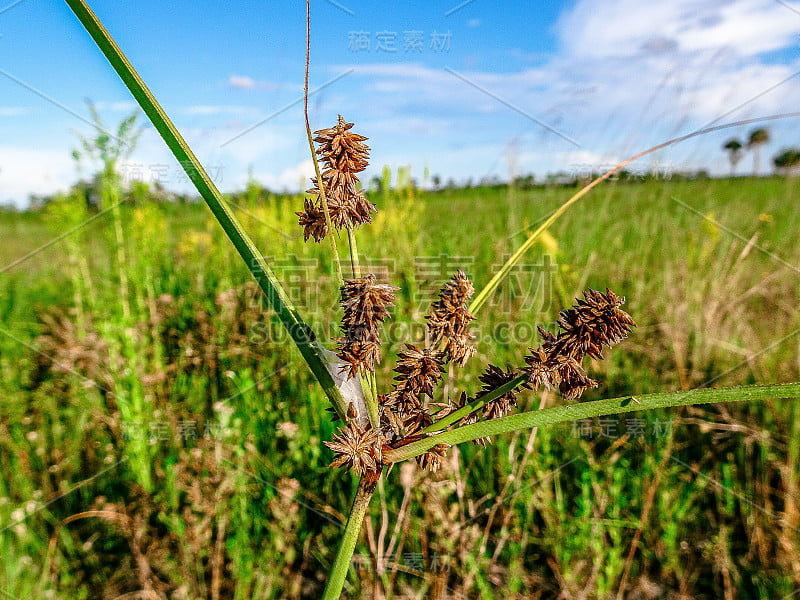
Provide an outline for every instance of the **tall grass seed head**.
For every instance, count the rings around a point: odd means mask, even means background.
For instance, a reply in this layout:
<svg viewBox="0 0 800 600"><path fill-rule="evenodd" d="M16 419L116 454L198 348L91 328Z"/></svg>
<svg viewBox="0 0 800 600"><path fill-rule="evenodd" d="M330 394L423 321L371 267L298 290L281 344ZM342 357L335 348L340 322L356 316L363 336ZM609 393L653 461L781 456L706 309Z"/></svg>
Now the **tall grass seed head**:
<svg viewBox="0 0 800 600"><path fill-rule="evenodd" d="M341 289L341 304L344 310L342 325L343 337L336 338L338 345L337 355L346 363L342 368L352 378L359 372L374 372L375 364L380 362L381 354L380 327L389 314L388 308L394 305L396 297L395 293L399 288L386 284L378 284L373 273L361 278L346 279Z"/></svg>

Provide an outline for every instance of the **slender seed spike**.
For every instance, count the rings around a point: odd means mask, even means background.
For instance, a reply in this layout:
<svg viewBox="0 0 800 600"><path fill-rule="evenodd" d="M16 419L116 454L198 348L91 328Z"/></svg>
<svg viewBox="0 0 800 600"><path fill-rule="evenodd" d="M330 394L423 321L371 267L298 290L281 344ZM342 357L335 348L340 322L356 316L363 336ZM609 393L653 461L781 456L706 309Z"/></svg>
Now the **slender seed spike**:
<svg viewBox="0 0 800 600"><path fill-rule="evenodd" d="M458 270L448 283L440 290L439 299L432 305L430 314L425 317L428 321L426 328L432 346L445 339L445 362L455 361L459 366L464 366L469 358L474 354L475 349L471 344L472 337L469 333L469 323L476 318L469 312L467 305L474 292L474 287L466 275L462 270Z"/></svg>
<svg viewBox="0 0 800 600"><path fill-rule="evenodd" d="M342 323L343 337L336 338L338 345L337 355L346 363L341 369L351 378L357 375L359 371L363 373L374 372L375 364L380 363L381 355L380 326L389 315L389 307L393 306L395 301L395 293L399 288L390 285L377 283L374 274L368 274L364 277L345 280L341 290L341 302L344 312Z"/></svg>

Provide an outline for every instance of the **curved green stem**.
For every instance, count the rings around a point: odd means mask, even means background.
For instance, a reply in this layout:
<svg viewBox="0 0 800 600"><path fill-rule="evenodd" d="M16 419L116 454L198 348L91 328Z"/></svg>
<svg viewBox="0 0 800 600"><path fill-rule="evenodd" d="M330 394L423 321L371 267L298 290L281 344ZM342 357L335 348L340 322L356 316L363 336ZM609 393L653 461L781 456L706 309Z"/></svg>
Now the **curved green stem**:
<svg viewBox="0 0 800 600"><path fill-rule="evenodd" d="M343 285L343 274L336 241L321 173L314 143L308 115L308 97L310 54L310 0L306 0L306 51L304 85L304 115L307 137L318 186L320 199L326 223L327 230L331 245L335 269L339 286Z"/></svg>
<svg viewBox="0 0 800 600"><path fill-rule="evenodd" d="M559 218L575 203L597 185L639 158L680 142L716 131L748 124L796 117L800 116L799 112L793 112L737 121L704 128L672 139L652 147L621 162L601 176L589 183L566 201L542 223L512 255L475 297L469 307L469 311L474 315L479 311L486 301L521 258L553 223Z"/></svg>
<svg viewBox="0 0 800 600"><path fill-rule="evenodd" d="M509 382L479 397L474 401L447 415L424 429L423 432L429 433L445 429L450 425L473 412L481 408L491 401L514 389L529 379L529 375L522 375Z"/></svg>
<svg viewBox="0 0 800 600"><path fill-rule="evenodd" d="M363 476L359 482L358 488L337 553L323 596L321 600L338 600L341 594L355 547L359 537L363 520L376 487L376 481L368 481Z"/></svg>
<svg viewBox="0 0 800 600"><path fill-rule="evenodd" d="M65 0L115 70L181 165L233 244L262 290L330 400L341 417L345 418L347 407L340 391L336 386L327 368L323 355L324 348L315 340L308 325L303 321L271 269L248 235L244 231L213 182L165 112L122 51L84 0Z"/></svg>
<svg viewBox="0 0 800 600"><path fill-rule="evenodd" d="M368 373L364 376L358 375L363 389L371 425L374 429L379 427L379 410L377 398L377 386L374 372ZM351 270L353 278L360 278L362 275L359 262L358 248L355 233L352 227L348 227L347 230L350 253Z"/></svg>
<svg viewBox="0 0 800 600"><path fill-rule="evenodd" d="M783 384L743 386L714 389L698 389L678 392L649 394L634 398L630 396L562 406L536 411L527 412L496 419L484 421L437 434L383 453L384 463L398 462L423 454L439 443L453 445L480 438L529 428L546 426L593 417L660 408L721 402L761 400L771 398L800 398L800 382Z"/></svg>

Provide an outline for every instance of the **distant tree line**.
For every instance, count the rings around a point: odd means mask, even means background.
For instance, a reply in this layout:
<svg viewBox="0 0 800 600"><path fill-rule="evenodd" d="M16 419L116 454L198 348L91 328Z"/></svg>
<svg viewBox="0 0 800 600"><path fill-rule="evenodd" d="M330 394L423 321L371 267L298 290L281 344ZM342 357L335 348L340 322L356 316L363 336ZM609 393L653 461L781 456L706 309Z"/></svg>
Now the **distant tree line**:
<svg viewBox="0 0 800 600"><path fill-rule="evenodd" d="M722 149L727 153L731 168L731 176L736 175L736 167L743 157L745 151L751 151L753 158L753 176L758 176L760 171L760 165L761 147L770 141L769 131L765 128L757 128L750 132L745 143L737 138L731 138L724 143ZM773 157L773 165L776 173L787 175L800 171L800 148L788 148L780 151Z"/></svg>

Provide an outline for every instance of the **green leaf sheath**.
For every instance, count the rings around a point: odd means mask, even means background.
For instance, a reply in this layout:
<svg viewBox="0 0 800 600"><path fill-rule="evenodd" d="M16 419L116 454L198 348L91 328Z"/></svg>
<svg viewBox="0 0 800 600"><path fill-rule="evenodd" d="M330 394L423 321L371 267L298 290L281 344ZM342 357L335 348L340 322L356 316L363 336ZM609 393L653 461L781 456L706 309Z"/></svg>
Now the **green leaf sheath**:
<svg viewBox="0 0 800 600"><path fill-rule="evenodd" d="M215 185L163 109L116 43L84 0L65 0L86 29L159 133L203 198L264 292L271 306L276 312L335 408L343 416L346 412L346 405L326 366L321 345L315 341L310 329L297 312L273 272L229 208Z"/></svg>
<svg viewBox="0 0 800 600"><path fill-rule="evenodd" d="M548 426L581 419L661 408L721 402L762 400L772 398L800 398L800 382L784 384L744 386L713 389L699 389L668 393L660 393L636 396L637 403L631 396L561 406L518 414L476 423L438 434L383 453L384 463L402 461L422 454L437 444L453 445L483 437L501 434L523 429Z"/></svg>

